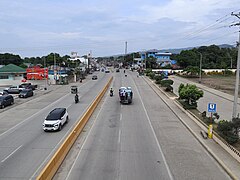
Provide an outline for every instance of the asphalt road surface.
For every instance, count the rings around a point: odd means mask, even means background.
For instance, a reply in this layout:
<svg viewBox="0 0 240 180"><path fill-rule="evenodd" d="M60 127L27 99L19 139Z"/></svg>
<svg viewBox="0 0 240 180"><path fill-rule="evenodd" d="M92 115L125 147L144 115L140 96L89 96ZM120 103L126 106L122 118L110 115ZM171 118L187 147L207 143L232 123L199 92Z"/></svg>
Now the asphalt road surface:
<svg viewBox="0 0 240 180"><path fill-rule="evenodd" d="M150 87L141 77L137 77L136 73L127 71L128 77L124 76L123 72L115 73L112 86L115 91L113 97L106 96L98 113L93 120L93 124L86 137L73 162L69 163L73 165L67 170L66 176L59 176L54 179L63 179L74 180L78 179L85 180L111 180L115 179L130 180L144 180L149 179L153 180L158 179L164 180L173 179L212 179L221 180L230 179L228 176L212 157L207 152L184 126L176 115ZM122 86L131 86L133 91L133 103L129 105L121 105L118 98L118 88ZM63 172L65 167L60 167Z"/></svg>
<svg viewBox="0 0 240 180"><path fill-rule="evenodd" d="M92 81L89 76L89 80L82 84L78 83L80 94L80 103L76 104L74 102L74 95L70 93L70 85L63 86L50 93L33 98L29 101L6 110L0 113L0 179L35 179L37 175L54 153L63 141L67 134L90 104L100 92L111 76L104 73L98 73L99 77L98 81ZM66 124L60 132L43 132L42 125L44 119L51 110L56 107L66 107L68 111L70 119L68 124Z"/></svg>

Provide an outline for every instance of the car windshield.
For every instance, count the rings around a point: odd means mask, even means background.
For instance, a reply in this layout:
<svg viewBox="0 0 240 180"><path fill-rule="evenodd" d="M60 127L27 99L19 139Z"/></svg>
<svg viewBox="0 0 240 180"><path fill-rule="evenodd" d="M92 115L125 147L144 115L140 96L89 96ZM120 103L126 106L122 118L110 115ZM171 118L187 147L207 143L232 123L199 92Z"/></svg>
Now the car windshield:
<svg viewBox="0 0 240 180"><path fill-rule="evenodd" d="M46 120L52 120L52 121L61 119L61 114L63 113L63 109L61 108L57 108L55 109L49 113L47 117L46 116Z"/></svg>
<svg viewBox="0 0 240 180"><path fill-rule="evenodd" d="M49 114L46 118L46 120L53 121L61 119L60 118L60 113L53 112Z"/></svg>
<svg viewBox="0 0 240 180"><path fill-rule="evenodd" d="M28 90L23 90L19 93L23 94L24 92L24 94L28 92Z"/></svg>

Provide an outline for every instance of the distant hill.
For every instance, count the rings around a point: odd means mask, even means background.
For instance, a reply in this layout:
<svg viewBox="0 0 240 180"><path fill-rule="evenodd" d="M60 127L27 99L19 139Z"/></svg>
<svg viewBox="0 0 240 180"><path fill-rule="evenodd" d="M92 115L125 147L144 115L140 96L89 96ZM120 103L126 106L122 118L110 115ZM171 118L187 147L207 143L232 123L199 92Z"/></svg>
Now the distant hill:
<svg viewBox="0 0 240 180"><path fill-rule="evenodd" d="M164 49L159 51L162 52L169 52L173 54L178 54L183 50L192 50L190 49L201 47L199 46L197 47L190 47L184 48L170 49ZM234 46L227 44L222 44L220 45L216 45L219 46L221 48L234 48Z"/></svg>
<svg viewBox="0 0 240 180"><path fill-rule="evenodd" d="M154 51L165 52L169 52L173 54L178 54L183 50L190 50L194 48L198 48L201 46L196 46L198 47L188 47L184 48L168 49L164 49L160 50L156 49L150 49L146 51ZM234 46L232 45L226 44L222 44L220 45L216 45L219 46L221 48L234 48ZM119 54L115 55L110 55L115 58L120 56L124 56L126 54ZM105 58L109 58L111 56L105 56ZM134 52L129 52L128 55L132 53Z"/></svg>
<svg viewBox="0 0 240 180"><path fill-rule="evenodd" d="M232 45L226 44L221 44L223 45L217 45L221 48L236 48Z"/></svg>

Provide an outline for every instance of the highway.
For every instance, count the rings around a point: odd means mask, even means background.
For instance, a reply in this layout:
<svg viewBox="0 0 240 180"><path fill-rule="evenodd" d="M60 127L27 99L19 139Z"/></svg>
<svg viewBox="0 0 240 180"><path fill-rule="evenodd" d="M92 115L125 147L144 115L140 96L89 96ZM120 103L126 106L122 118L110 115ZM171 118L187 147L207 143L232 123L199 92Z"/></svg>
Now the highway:
<svg viewBox="0 0 240 180"><path fill-rule="evenodd" d="M60 171L55 179L64 179L73 180L78 179L85 180L106 180L121 179L125 180L168 179L215 179L219 180L224 179L230 179L229 177L218 164L199 143L180 121L178 116L163 100L164 98L159 97L141 77L137 77L136 72L131 72L127 71L128 77L124 76L123 72L117 73L112 73L114 77L112 85L115 95L110 98L108 93L97 113L92 119L93 124L88 131L84 141L72 163L67 159L69 164L73 164L67 170L61 167L60 170L68 173L62 177ZM121 105L118 98L118 88L122 86L131 86L133 91L133 103L130 105Z"/></svg>
<svg viewBox="0 0 240 180"><path fill-rule="evenodd" d="M83 83L78 83L80 94L80 103L76 104L74 102L74 95L70 93L70 85L60 86L50 93L34 98L22 104L17 105L0 113L0 179L35 179L40 170L42 169L63 141L68 133L90 104L100 92L111 76L108 74L98 72L99 78L97 81L90 80L91 76ZM70 117L69 123L64 126L61 132L44 132L42 129L42 123L49 112L56 107L66 107Z"/></svg>

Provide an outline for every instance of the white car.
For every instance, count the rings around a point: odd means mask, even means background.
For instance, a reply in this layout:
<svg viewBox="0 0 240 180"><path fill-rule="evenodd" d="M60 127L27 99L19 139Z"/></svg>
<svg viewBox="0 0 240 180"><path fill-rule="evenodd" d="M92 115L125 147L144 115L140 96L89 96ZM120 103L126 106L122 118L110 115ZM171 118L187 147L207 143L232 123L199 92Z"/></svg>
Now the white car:
<svg viewBox="0 0 240 180"><path fill-rule="evenodd" d="M0 91L0 96L7 95L9 94L5 91Z"/></svg>
<svg viewBox="0 0 240 180"><path fill-rule="evenodd" d="M69 119L68 113L66 109L67 108L56 108L52 110L45 119L43 123L43 130L46 131L55 131L59 130L60 131L65 123L67 123Z"/></svg>

